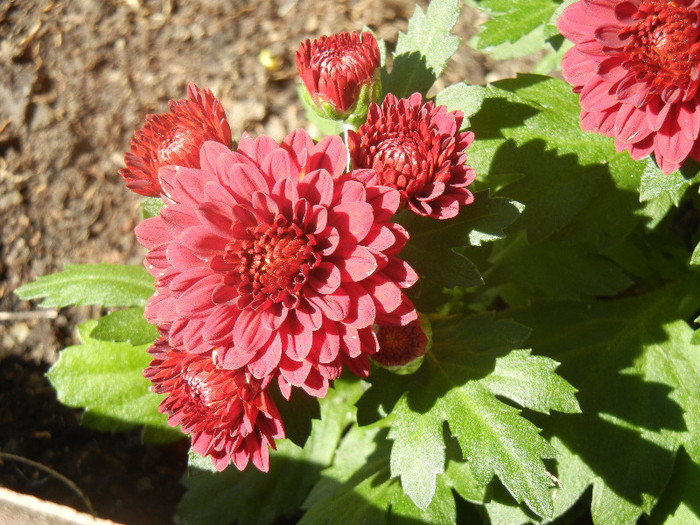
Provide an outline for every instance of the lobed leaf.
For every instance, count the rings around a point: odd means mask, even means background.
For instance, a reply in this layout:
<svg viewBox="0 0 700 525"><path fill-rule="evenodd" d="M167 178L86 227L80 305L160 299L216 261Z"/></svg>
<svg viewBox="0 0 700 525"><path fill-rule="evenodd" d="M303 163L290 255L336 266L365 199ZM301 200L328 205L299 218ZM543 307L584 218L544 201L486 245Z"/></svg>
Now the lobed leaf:
<svg viewBox="0 0 700 525"><path fill-rule="evenodd" d="M493 58L502 59L524 56L547 47L547 40L550 36L546 28L560 3L555 0L481 0L475 6L490 14L490 19L480 26L478 34L470 41L470 45L491 54Z"/></svg>
<svg viewBox="0 0 700 525"><path fill-rule="evenodd" d="M635 162L626 152L617 153L612 139L580 130L578 98L569 85L559 80L537 75L521 75L514 79L504 80L483 88L484 98L481 108L470 120L476 139L470 150L470 163L480 175L479 186L499 188L498 194L522 203L526 208L514 226L527 230L529 241L534 243L556 235L561 239L577 239L605 249L623 240L643 219L659 222L674 204L664 193L641 203L639 195L642 176L653 171L651 159ZM503 186L500 179L505 175L511 181L515 172L522 177Z"/></svg>
<svg viewBox="0 0 700 525"><path fill-rule="evenodd" d="M366 428L353 426L349 431L339 446L333 465L324 471L320 480L313 489L304 504L305 514L299 522L300 525L340 524L357 525L368 523L417 523L454 524L456 520L455 502L449 487L440 478L437 483L437 493L430 505L422 511L404 494L400 484L389 476L389 443L386 439L386 429L380 427Z"/></svg>
<svg viewBox="0 0 700 525"><path fill-rule="evenodd" d="M575 418L554 414L547 418L547 428L569 452L559 457L558 476L565 487L575 485L577 493L567 495L567 504L573 504L587 486L593 485L592 512L594 524L635 523L642 513L649 514L665 490L672 473L676 452L682 444L696 452L700 409L698 383L700 351L690 343L693 331L683 319L700 306L700 301L692 291L698 285L696 276L687 275L677 283L639 297L594 303L578 303L557 301L541 303L516 315L516 319L533 327L532 346L536 352L553 358L562 363L558 373L579 388L578 398L583 414ZM567 476L574 473L579 479L571 484ZM565 512L566 507L557 507L557 513ZM580 476L587 476L587 483L581 483Z"/></svg>
<svg viewBox="0 0 700 525"><path fill-rule="evenodd" d="M384 93L392 93L399 98L407 97L416 92L426 93L445 68L447 62L457 50L460 39L451 33L461 11L458 0L432 0L425 12L417 5L408 25L407 33L399 33L396 48L393 54L393 66L390 74L384 74L382 81Z"/></svg>
<svg viewBox="0 0 700 525"><path fill-rule="evenodd" d="M417 507L427 509L439 489L445 467L445 443L443 433L445 422L458 443L474 480L483 487L496 475L516 500L523 501L542 517L552 514L551 487L553 483L541 459L554 456L554 451L535 426L522 416L518 410L493 397L500 394L518 403L546 412L553 409L578 410L573 387L552 372L557 364L546 358L535 357L521 351L513 351L529 333L523 326L507 321L496 321L490 316L473 316L460 320L436 320L433 324L433 349L426 357L423 367L414 377L392 379L382 376L365 394L359 405L363 412L382 405L390 414L392 425L389 436L394 442L391 452L390 469L392 477L400 477L403 489ZM392 391L404 392L399 401L387 401L386 394ZM360 412L357 418L369 422L374 418ZM517 372L513 369L516 363L521 367ZM514 386L519 376L522 384Z"/></svg>

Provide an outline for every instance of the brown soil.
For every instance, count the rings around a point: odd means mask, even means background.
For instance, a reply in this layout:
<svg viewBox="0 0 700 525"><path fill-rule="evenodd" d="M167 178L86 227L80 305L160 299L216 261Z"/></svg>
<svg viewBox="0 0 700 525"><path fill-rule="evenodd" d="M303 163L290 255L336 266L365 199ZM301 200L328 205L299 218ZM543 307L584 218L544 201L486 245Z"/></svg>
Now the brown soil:
<svg viewBox="0 0 700 525"><path fill-rule="evenodd" d="M118 172L133 132L142 125L145 114L166 112L168 99L183 98L188 81L211 88L223 104L235 138L245 130L254 135L264 133L278 140L305 123L296 95L295 51L301 39L369 26L391 46L415 8L410 0L301 1L199 0L115 0L27 1L0 0L0 157L0 485L86 510L86 496L99 516L130 524L170 523L183 489L177 484L184 468L186 445L141 446L137 432L113 435L90 431L79 426L80 412L62 407L44 376L60 348L76 343L74 326L101 313L99 309L84 307L45 312L14 297L13 290L41 275L59 270L65 263L140 262L143 253L131 233L137 222L140 197L124 189ZM482 83L485 77L511 76L520 64L493 64L462 44L440 85L456 82ZM455 32L466 41L474 32L479 16L466 7ZM278 61L275 68L265 68L258 57L265 49ZM69 478L79 490L72 489L60 476Z"/></svg>

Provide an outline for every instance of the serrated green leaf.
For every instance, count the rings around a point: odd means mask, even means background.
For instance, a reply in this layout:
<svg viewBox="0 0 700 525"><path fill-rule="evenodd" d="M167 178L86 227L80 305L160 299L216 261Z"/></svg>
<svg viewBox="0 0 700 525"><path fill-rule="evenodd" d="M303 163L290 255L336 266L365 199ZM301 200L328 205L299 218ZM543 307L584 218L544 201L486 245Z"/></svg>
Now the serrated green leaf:
<svg viewBox="0 0 700 525"><path fill-rule="evenodd" d="M496 359L494 371L484 378L482 382L493 394L505 397L514 401L522 407L548 414L553 410L564 413L577 413L581 411L575 397L576 389L554 372L558 365L557 361L544 357L531 355L531 350L514 350L507 355Z"/></svg>
<svg viewBox="0 0 700 525"><path fill-rule="evenodd" d="M697 348L689 345L693 330L681 319L700 306L700 301L691 291L697 288L697 278L688 276L689 280L640 297L586 304L559 302L545 303L516 315L516 319L533 327L532 347L539 354L548 355L561 363L558 374L577 386L582 414L573 418L556 414L547 418L547 430L555 435L571 453L559 459L559 476L563 485L569 486L563 471L580 472L582 468L569 465L569 461L583 462L590 471L589 484L593 484L592 513L594 524L635 523L641 514L651 512L670 477L676 451L682 443L694 443L696 431L689 422L700 417L697 402ZM584 488L578 481L579 494L571 496L568 501L573 502Z"/></svg>
<svg viewBox="0 0 700 525"><path fill-rule="evenodd" d="M648 162L645 171L643 172L640 187L640 200L643 202L652 200L663 196L669 199L673 205L678 206L681 199L687 190L696 180L686 178L678 171L665 176L654 162Z"/></svg>
<svg viewBox="0 0 700 525"><path fill-rule="evenodd" d="M164 205L162 198L154 197L146 197L141 203L141 220L158 216L161 209Z"/></svg>
<svg viewBox="0 0 700 525"><path fill-rule="evenodd" d="M127 342L133 345L138 345L151 344L159 335L158 331L155 326L148 323L144 317L144 309L140 307L135 307L113 312L99 319L96 326L90 334L91 338L104 341L123 342Z"/></svg>
<svg viewBox="0 0 700 525"><path fill-rule="evenodd" d="M277 442L278 451L271 451L269 473L264 473L250 467L241 473L232 466L220 473L212 469L210 459L191 454L189 472L184 481L188 489L178 508L178 523L185 525L225 525L232 523L262 525L279 522L282 518L295 516L314 483L318 480L321 470L330 464L343 431L353 418L353 405L362 390L360 381L342 379L337 381L326 397L320 401L322 419L313 420L311 433L303 449L286 439Z"/></svg>
<svg viewBox="0 0 700 525"><path fill-rule="evenodd" d="M417 413L408 406L404 397L397 405L392 413L393 419L389 436L394 442L392 449L390 467L392 477L400 477L402 485L404 491L420 509L426 509L430 503L436 491L437 486L436 477L444 472L445 452L445 444L442 433L442 417L432 417Z"/></svg>
<svg viewBox="0 0 700 525"><path fill-rule="evenodd" d="M442 401L443 407L453 434L457 439L470 466L475 479L484 486L496 475L516 501L525 503L541 517L551 517L553 510L551 488L553 484L542 461L543 458L553 458L556 452L547 441L539 435L539 429L520 415L518 410L497 400L485 386L476 381L459 388L450 390Z"/></svg>
<svg viewBox="0 0 700 525"><path fill-rule="evenodd" d="M83 423L102 431L115 431L143 425L153 431L143 437L153 437L161 442L173 441L185 436L167 424L166 416L157 411L162 397L150 391L150 382L141 374L151 360L147 351L148 345L134 346L128 343L120 343L96 340L91 337L91 333L97 325L97 321L91 320L79 326L79 336L83 344L66 348L60 352L58 361L52 366L47 375L61 402L69 406L85 408Z"/></svg>
<svg viewBox="0 0 700 525"><path fill-rule="evenodd" d="M490 20L481 25L479 32L470 43L478 49L488 52L498 47L500 52L495 58L499 59L523 56L546 46L545 33L544 29L559 5L559 2L552 0L483 0L476 5L480 8L487 11L491 16ZM522 45L524 39L531 35L536 35L527 46ZM503 44L516 44L509 47L509 52L505 54Z"/></svg>
<svg viewBox="0 0 700 525"><path fill-rule="evenodd" d="M433 322L433 349L426 357L423 376L408 384L402 383L407 392L391 413L392 423L391 437L394 441L391 456L391 472L393 476L400 476L404 490L417 506L425 508L436 489L435 477L444 471L444 445L439 442L445 421L461 447L475 480L484 487L496 474L517 501L523 501L542 517L552 513L550 488L553 484L541 460L553 456L554 451L535 426L520 415L518 410L496 399L494 395L513 395L511 399L544 411L559 408L574 412L577 408L572 386L551 372L557 365L546 358L537 358L519 353L508 359L513 342L519 342L528 333L520 326L520 335L512 331L517 325L495 322L488 316L474 316L457 323L445 320ZM505 376L516 373L510 367L516 361L526 369L517 373L528 380L517 388ZM498 373L502 373L489 384L491 373ZM495 364L503 357L501 368ZM371 388L366 395L373 395Z"/></svg>
<svg viewBox="0 0 700 525"><path fill-rule="evenodd" d="M426 93L445 68L447 62L457 50L460 39L451 33L461 10L458 0L432 0L425 13L418 5L409 21L407 33L399 33L393 57L393 65L391 73L382 77L383 89L385 93L392 93L399 98L407 97L415 92Z"/></svg>
<svg viewBox="0 0 700 525"><path fill-rule="evenodd" d="M140 265L102 264L66 264L62 272L38 277L34 282L26 284L14 292L23 300L43 298L39 306L46 308L60 308L70 305L98 305L106 307L143 306L154 291L153 284L153 277Z"/></svg>
<svg viewBox="0 0 700 525"><path fill-rule="evenodd" d="M510 198L525 205L525 210L513 227L526 229L531 242L541 241L555 234L563 240L576 239L605 249L621 241L645 218L659 222L673 205L665 196L639 203L639 189L641 178L651 160L635 161L625 152L617 154L612 139L580 130L578 97L567 84L559 80L535 75L521 75L516 79L503 80L485 88L484 100L479 111L471 117L471 127L477 138L470 148L470 163L479 175L477 187L501 187L500 174L522 173L523 177L499 190L499 194Z"/></svg>
<svg viewBox="0 0 700 525"><path fill-rule="evenodd" d="M324 471L321 479L310 493L303 506L307 511L300 521L299 525L329 525L333 524L354 525L369 523L411 523L454 524L456 519L455 503L449 488L440 478L437 485L437 492L430 505L424 510L418 509L403 492L400 484L389 476L389 443L386 439L386 430L380 427L370 428L352 427L341 443L332 466Z"/></svg>

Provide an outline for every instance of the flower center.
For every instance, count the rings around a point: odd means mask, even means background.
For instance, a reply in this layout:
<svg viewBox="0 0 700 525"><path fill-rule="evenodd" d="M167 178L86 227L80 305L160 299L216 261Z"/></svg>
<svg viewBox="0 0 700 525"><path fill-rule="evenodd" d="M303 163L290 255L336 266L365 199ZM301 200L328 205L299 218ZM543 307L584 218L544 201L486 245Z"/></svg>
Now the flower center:
<svg viewBox="0 0 700 525"><path fill-rule="evenodd" d="M207 409L216 408L221 404L221 400L216 388L208 379L209 371L196 366L186 366L183 371L182 380L185 389L190 399L200 404L202 408Z"/></svg>
<svg viewBox="0 0 700 525"><path fill-rule="evenodd" d="M228 273L225 282L229 285L236 286L241 300L239 307L256 309L272 303L282 302L289 307L295 306L298 301L298 296L307 279L309 271L321 262L314 251L315 239L312 235L305 234L296 224L290 222L282 215L277 215L272 224L262 224L248 228L249 239L230 241L226 247L224 257L225 262L234 266L233 270Z"/></svg>
<svg viewBox="0 0 700 525"><path fill-rule="evenodd" d="M637 79L647 82L650 86L650 93L660 94L665 102L670 103L676 102L681 98L688 100L694 97L700 84L700 75L698 71L698 62L700 58L700 29L697 9L689 9L681 5L681 1L655 0L645 0L638 8L637 12L632 16L633 24L619 34L621 38L630 38L624 50L629 58L622 64L625 68L636 74Z"/></svg>

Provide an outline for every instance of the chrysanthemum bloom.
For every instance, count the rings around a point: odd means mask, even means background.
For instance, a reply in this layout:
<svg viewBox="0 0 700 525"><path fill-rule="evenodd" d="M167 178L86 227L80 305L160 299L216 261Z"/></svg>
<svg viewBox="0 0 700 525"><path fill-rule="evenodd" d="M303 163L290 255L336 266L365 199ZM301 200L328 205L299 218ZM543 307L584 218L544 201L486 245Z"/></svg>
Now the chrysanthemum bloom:
<svg viewBox="0 0 700 525"><path fill-rule="evenodd" d="M231 131L221 104L208 89L199 90L194 83L189 83L187 91L187 99L169 101L169 113L146 116L146 122L142 129L136 131L130 145L130 151L125 154L126 168L119 170L119 174L127 181L127 188L141 195L160 198L162 191L158 178L158 168L167 165L176 165L199 168L199 149L204 142L210 140L219 142L230 148L232 147Z"/></svg>
<svg viewBox="0 0 700 525"><path fill-rule="evenodd" d="M378 174L380 183L398 189L404 205L417 214L438 219L448 219L457 215L460 206L473 202L473 194L466 188L475 178L475 171L465 163L467 156L465 151L474 139L473 132L459 132L464 117L460 111L447 111L445 106L436 106L430 101L423 104L421 93L416 93L407 99L398 99L392 94L388 94L381 106L374 104L370 106L367 120L356 132L348 131L348 145L353 165L357 169L371 168Z"/></svg>
<svg viewBox="0 0 700 525"><path fill-rule="evenodd" d="M345 119L352 113L356 113L363 118L369 104L377 99L380 90L379 79L380 58L379 49L375 38L369 31L361 34L356 31L351 33L347 32L322 37L313 41L307 40L302 42L296 54L296 65L306 93L321 116L334 119Z"/></svg>
<svg viewBox="0 0 700 525"><path fill-rule="evenodd" d="M372 324L405 324L416 318L415 309L402 291L418 279L411 267L395 256L409 238L403 227L389 221L399 205L399 192L387 187L359 182L353 177L375 177L372 171L344 173L347 152L339 136L327 137L316 145L305 131L297 129L280 144L263 135L254 140L244 133L236 153L215 142L206 142L201 149L201 168L165 167L159 171L166 202L158 217L145 220L136 230L138 240L149 250L145 265L155 277L156 292L146 305L146 318L169 333L170 345L200 354L216 346L219 365L233 371L244 367L258 380L276 374L283 394L289 396L291 385L302 387L313 396L324 397L330 380L339 377L343 363L360 376L368 372L368 354L376 353L377 343Z"/></svg>
<svg viewBox="0 0 700 525"><path fill-rule="evenodd" d="M429 324L421 317L404 326L377 326L376 332L379 343L379 351L372 356L373 360L386 367L401 367L425 355L426 350L430 340L426 333L429 329Z"/></svg>
<svg viewBox="0 0 700 525"><path fill-rule="evenodd" d="M215 467L222 472L232 461L239 470L243 470L250 460L260 470L267 471L269 467L269 447L275 448L274 439L284 438L284 431L278 411L265 387L266 383L251 377L248 372L225 370L214 365L211 354L193 354L169 347L166 338L159 338L149 350L154 359L143 373L153 384L153 392L166 395L158 409L168 416L168 423L172 426L180 425L183 432L192 436L192 450L203 456L210 456Z"/></svg>
<svg viewBox="0 0 700 525"><path fill-rule="evenodd" d="M618 151L627 150L635 161L653 152L658 166L666 175L678 169L688 156L700 160L700 96L698 89L700 82L700 0L580 0L566 8L557 23L559 31L576 45L563 56L562 65L564 77L580 95L582 129L613 137Z"/></svg>

